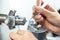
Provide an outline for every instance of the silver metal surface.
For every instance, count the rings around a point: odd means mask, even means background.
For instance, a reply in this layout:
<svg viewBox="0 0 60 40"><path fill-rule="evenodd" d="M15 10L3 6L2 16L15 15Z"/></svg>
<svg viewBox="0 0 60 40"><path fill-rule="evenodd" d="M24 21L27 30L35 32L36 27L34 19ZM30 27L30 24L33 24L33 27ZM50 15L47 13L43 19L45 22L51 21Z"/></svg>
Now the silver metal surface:
<svg viewBox="0 0 60 40"><path fill-rule="evenodd" d="M42 28L41 25L37 24L34 20L33 18L29 20L28 29L30 31L36 33L42 33L47 31L47 29Z"/></svg>

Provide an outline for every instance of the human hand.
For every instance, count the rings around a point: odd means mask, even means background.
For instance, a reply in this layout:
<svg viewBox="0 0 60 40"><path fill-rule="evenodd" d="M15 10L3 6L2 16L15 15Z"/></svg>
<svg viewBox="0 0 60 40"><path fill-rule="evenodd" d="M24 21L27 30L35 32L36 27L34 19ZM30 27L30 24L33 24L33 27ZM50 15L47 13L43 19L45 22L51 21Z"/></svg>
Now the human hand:
<svg viewBox="0 0 60 40"><path fill-rule="evenodd" d="M10 35L11 40L37 40L37 39L32 33L27 31L26 31L21 30L17 31L17 33L11 32Z"/></svg>
<svg viewBox="0 0 60 40"><path fill-rule="evenodd" d="M44 8L39 7L41 6L37 6L33 7L35 8L35 12L36 10L39 14L40 12L40 15L42 15L44 19L51 23L52 24L56 26L60 27L60 15L54 8L49 5L48 5ZM33 13L34 16L36 13ZM36 18L35 17L35 19L36 19Z"/></svg>
<svg viewBox="0 0 60 40"><path fill-rule="evenodd" d="M59 17L60 17L59 13L52 7L53 6L48 5L44 8L39 7L41 6L35 6L35 9L33 13L33 17L35 20L37 22L42 25L43 25L43 27L55 33L56 34L60 35L60 21L59 23L60 19ZM40 15L35 15L38 13L40 13Z"/></svg>

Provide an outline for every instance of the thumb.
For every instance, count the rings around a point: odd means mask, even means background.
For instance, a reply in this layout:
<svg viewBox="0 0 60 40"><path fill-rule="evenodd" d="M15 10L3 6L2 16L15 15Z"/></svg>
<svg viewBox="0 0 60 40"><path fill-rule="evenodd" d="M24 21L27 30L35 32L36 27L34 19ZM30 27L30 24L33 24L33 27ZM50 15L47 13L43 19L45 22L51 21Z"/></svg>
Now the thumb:
<svg viewBox="0 0 60 40"><path fill-rule="evenodd" d="M45 16L46 17L47 17L51 16L53 12L50 11L44 8L38 7L40 6L35 6L35 10L39 13Z"/></svg>

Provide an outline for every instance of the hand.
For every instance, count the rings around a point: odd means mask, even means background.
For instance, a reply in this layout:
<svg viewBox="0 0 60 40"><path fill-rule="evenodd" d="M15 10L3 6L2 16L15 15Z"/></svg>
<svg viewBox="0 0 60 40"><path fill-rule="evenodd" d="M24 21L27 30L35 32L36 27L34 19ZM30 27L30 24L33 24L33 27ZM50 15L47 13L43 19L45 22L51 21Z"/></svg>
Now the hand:
<svg viewBox="0 0 60 40"><path fill-rule="evenodd" d="M42 8L38 6L35 6L35 9L33 13L35 21L42 25L43 25L43 27L55 33L56 34L60 35L60 21L59 23L60 19L59 16L60 16L58 12L52 7L49 5L48 5L44 8ZM36 15L38 11L39 14L40 12L40 15Z"/></svg>
<svg viewBox="0 0 60 40"><path fill-rule="evenodd" d="M37 40L35 36L30 32L21 30L17 31L17 33L11 32L10 35L11 40Z"/></svg>
<svg viewBox="0 0 60 40"><path fill-rule="evenodd" d="M49 30L58 35L60 35L60 27L56 26L53 25L46 20L40 15L37 15L33 18L35 18L35 21L39 23L39 24L43 26L43 28L45 28Z"/></svg>
<svg viewBox="0 0 60 40"><path fill-rule="evenodd" d="M54 8L49 5L48 5L44 8L42 8L38 6L35 6L35 11L36 11L45 17L46 20L52 24L56 26L60 27L60 15ZM36 14L35 12L34 14Z"/></svg>

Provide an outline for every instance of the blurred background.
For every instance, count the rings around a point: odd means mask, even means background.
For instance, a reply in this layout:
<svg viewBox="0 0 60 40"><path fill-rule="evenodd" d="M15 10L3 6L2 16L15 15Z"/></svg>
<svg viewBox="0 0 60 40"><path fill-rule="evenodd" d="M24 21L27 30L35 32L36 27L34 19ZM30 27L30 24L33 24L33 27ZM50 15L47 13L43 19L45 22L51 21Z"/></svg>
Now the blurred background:
<svg viewBox="0 0 60 40"><path fill-rule="evenodd" d="M3 22L0 24L0 40L9 40L10 38L9 38L9 33L13 31L13 32L16 32L19 29L27 30L28 27L28 23L31 17L32 17L32 12L34 11L32 9L33 6L36 5L36 2L37 0L0 0L0 14L4 14L4 15L7 15L8 18L5 20L5 22ZM8 23L10 20L7 20L10 19L12 17L13 20L15 16L18 17L18 18L16 18L16 21L20 16L21 20L27 20L27 22L26 23L24 23L24 25L23 24L22 25L14 25L14 23L13 24L14 26L13 26L13 28L7 27L11 25L8 25ZM48 40L59 40L60 38L58 35L56 35L49 31L45 34L46 35L46 37ZM49 4L52 5L53 7L56 8L56 10L60 12L60 0L50 0L50 3ZM11 14L10 12L11 12L12 9L13 16L12 15L9 15L9 13ZM20 20L17 20L20 21ZM48 0L49 1L49 0ZM16 12L16 13L15 12ZM18 15L18 16L17 15ZM19 17L18 16L19 16ZM7 24L7 25L6 24ZM9 29L10 28L10 29ZM42 36L42 35L41 36ZM43 39L42 40L43 40Z"/></svg>

